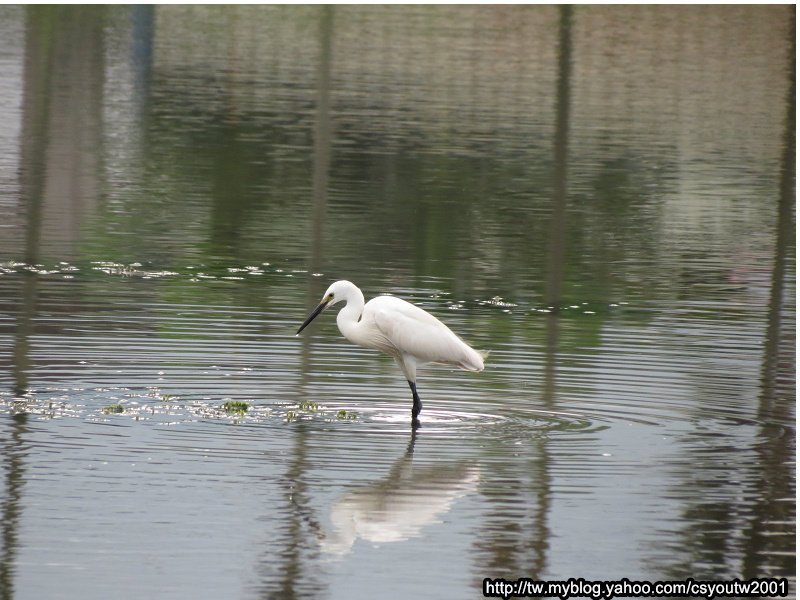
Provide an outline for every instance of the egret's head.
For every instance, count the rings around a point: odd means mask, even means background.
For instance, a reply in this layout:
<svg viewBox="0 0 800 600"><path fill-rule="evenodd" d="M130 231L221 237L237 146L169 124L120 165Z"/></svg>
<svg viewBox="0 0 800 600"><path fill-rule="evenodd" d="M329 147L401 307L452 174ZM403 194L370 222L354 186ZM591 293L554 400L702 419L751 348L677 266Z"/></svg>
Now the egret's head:
<svg viewBox="0 0 800 600"><path fill-rule="evenodd" d="M313 320L326 309L340 301L348 299L353 289L357 289L355 285L348 281L340 280L330 285L323 296L321 301L299 328L296 334L298 334Z"/></svg>
<svg viewBox="0 0 800 600"><path fill-rule="evenodd" d="M341 301L346 300L352 295L353 290L357 289L355 285L348 281L344 280L340 280L331 284L323 296L322 303L327 303L327 306L331 306Z"/></svg>

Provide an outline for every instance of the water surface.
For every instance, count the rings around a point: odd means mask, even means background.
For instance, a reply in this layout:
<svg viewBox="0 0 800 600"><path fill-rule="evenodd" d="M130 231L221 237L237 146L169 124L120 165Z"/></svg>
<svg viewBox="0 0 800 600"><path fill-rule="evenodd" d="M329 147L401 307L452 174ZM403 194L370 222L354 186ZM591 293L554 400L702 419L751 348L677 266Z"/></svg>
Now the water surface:
<svg viewBox="0 0 800 600"><path fill-rule="evenodd" d="M0 433L2 447L0 588L5 597L30 598L372 598L379 589L398 597L481 597L482 578L667 580L789 577L794 595L795 557L794 12L788 7L7 7L0 9ZM391 292L424 307L490 357L481 375L432 366L421 372L422 427L411 435L409 389L392 360L344 342L328 313L296 338L295 330L331 281L350 278L369 296ZM247 402L245 414L224 410L230 402Z"/></svg>

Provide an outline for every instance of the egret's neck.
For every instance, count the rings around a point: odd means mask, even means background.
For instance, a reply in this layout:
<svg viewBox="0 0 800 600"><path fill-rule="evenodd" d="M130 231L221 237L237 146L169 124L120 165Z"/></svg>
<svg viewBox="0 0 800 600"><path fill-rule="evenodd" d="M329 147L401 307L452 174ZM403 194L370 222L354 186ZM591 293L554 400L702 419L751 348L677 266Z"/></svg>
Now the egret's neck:
<svg viewBox="0 0 800 600"><path fill-rule="evenodd" d="M363 295L360 290L354 287L349 293L346 299L346 304L339 312L336 319L338 327L343 335L350 341L358 344L356 331L365 305Z"/></svg>

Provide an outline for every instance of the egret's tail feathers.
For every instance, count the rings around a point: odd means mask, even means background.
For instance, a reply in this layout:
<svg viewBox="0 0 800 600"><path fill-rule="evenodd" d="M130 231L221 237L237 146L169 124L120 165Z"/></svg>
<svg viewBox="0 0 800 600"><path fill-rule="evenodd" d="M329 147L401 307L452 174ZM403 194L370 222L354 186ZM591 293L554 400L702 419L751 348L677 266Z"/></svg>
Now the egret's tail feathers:
<svg viewBox="0 0 800 600"><path fill-rule="evenodd" d="M465 359L459 364L460 368L470 371L479 372L484 369L484 358L488 356L488 352L478 351L468 347L469 351Z"/></svg>

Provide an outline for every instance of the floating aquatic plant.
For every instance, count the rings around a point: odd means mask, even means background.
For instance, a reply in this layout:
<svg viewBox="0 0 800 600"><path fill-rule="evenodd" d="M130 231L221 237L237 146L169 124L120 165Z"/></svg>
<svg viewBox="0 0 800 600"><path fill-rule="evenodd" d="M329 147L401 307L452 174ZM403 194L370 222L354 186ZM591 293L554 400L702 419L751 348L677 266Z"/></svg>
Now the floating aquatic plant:
<svg viewBox="0 0 800 600"><path fill-rule="evenodd" d="M242 401L228 401L222 404L222 408L225 412L230 413L244 414L248 411L249 407L249 403Z"/></svg>
<svg viewBox="0 0 800 600"><path fill-rule="evenodd" d="M308 400L310 401L301 401L298 406L299 410L310 412L316 412L319 407L318 403Z"/></svg>

